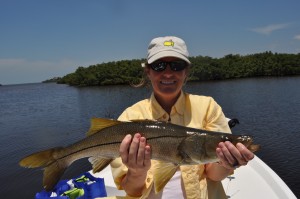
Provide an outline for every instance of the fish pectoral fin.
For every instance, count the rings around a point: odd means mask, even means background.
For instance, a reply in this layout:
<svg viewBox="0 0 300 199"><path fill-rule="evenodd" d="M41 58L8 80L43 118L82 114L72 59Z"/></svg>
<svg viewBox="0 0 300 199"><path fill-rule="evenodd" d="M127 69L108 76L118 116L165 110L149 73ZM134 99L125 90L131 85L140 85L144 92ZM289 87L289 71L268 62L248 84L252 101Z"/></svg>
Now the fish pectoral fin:
<svg viewBox="0 0 300 199"><path fill-rule="evenodd" d="M99 172L103 170L107 165L108 167L108 163L109 165L113 159L109 158L104 158L100 157L102 158L96 157L91 157L88 159L89 161L92 165L93 169L93 173Z"/></svg>
<svg viewBox="0 0 300 199"><path fill-rule="evenodd" d="M91 126L89 130L86 134L88 136L90 136L98 132L98 131L108 127L116 125L122 123L122 122L117 120L113 120L102 118L92 118L91 121Z"/></svg>
<svg viewBox="0 0 300 199"><path fill-rule="evenodd" d="M173 176L177 170L179 166L172 163L166 162L160 162L154 166L153 179L154 183L155 193L157 193L161 191L165 186L168 182Z"/></svg>

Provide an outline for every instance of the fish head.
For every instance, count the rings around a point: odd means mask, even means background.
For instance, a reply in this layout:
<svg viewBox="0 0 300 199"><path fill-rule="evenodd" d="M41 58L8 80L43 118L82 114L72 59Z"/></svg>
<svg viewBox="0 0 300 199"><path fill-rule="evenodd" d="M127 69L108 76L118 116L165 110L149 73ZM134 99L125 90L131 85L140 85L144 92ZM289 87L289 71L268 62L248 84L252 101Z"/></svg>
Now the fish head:
<svg viewBox="0 0 300 199"><path fill-rule="evenodd" d="M183 140L179 147L179 152L183 158L184 162L188 164L202 164L219 161L216 153L216 149L220 142L231 141L235 146L237 143L241 143L251 151L254 152L259 150L260 146L253 144L253 139L251 136L241 135L236 135L225 133L191 133L187 138Z"/></svg>
<svg viewBox="0 0 300 199"><path fill-rule="evenodd" d="M208 135L210 134L202 133L189 133L189 136L185 139L183 140L178 149L178 150L183 158L185 164L203 164L217 161L218 159L215 151L216 151L217 144L221 141L219 137L219 139L215 139L215 137Z"/></svg>
<svg viewBox="0 0 300 199"><path fill-rule="evenodd" d="M252 152L258 151L260 149L260 145L254 144L253 143L253 137L245 135L239 135L235 137L232 142L235 146L237 143L241 143L248 149Z"/></svg>
<svg viewBox="0 0 300 199"><path fill-rule="evenodd" d="M236 143L241 143L247 147L253 143L253 138L251 136L243 135L238 135L235 139L234 137L234 141L231 141L235 144Z"/></svg>

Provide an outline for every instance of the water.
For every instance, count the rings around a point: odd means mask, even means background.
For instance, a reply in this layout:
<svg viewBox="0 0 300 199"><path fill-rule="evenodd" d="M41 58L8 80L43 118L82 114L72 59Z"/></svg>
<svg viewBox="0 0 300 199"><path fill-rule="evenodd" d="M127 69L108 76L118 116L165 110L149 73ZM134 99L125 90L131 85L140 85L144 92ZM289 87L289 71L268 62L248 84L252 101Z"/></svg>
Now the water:
<svg viewBox="0 0 300 199"><path fill-rule="evenodd" d="M67 145L85 136L84 134L89 128L89 119L93 117L104 117L116 119L125 108L142 99L149 97L151 91L149 88L137 89L126 86L116 86L79 88L49 83L51 84L29 84L4 86L0 87L0 118L1 152L0 179L2 183L0 187L0 193L8 198L33 198L35 193L42 190L42 172L38 169L25 169L18 166L18 161L24 156L37 151L51 147ZM184 89L191 93L212 96L221 105L226 116L231 118L235 117L240 120L240 124L233 129L233 133L242 133L254 135L256 142L262 145L262 149L256 154L265 162L284 180L296 195L300 197L300 189L297 185L300 162L298 157L300 136L300 88L300 77L286 77L282 78L262 78L194 83L189 83ZM64 178L71 178L91 168L85 159L75 163L64 173Z"/></svg>

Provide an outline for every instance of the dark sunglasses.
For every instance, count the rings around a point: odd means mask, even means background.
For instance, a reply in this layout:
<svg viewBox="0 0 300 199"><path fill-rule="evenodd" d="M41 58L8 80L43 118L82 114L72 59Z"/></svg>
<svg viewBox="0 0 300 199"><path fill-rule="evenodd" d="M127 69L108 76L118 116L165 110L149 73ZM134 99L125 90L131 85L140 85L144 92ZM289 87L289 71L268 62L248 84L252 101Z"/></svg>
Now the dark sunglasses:
<svg viewBox="0 0 300 199"><path fill-rule="evenodd" d="M187 66L188 65L187 62L186 62L182 60L177 60L175 61L169 61L171 62L163 61L159 61L153 62L150 66L153 70L157 72L164 71L168 65L170 66L171 70L176 71L180 71L184 70Z"/></svg>

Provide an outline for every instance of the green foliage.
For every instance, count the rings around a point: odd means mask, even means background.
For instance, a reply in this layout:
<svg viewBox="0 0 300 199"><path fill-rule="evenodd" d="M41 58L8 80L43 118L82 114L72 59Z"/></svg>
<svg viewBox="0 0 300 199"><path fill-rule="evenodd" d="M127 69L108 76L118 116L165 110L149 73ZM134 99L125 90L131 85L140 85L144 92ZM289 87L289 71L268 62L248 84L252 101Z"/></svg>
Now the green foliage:
<svg viewBox="0 0 300 199"><path fill-rule="evenodd" d="M267 51L267 52L243 56L230 54L220 58L212 58L207 56L203 57L203 56L190 57L192 64L191 73L188 81L216 80L251 77L266 76L277 76L300 75L300 53L296 54L280 54ZM73 73L71 73L58 80L58 83L67 84L77 86L85 86L108 85L138 83L142 77L143 69L140 64L146 61L143 59L138 60L125 60L92 65L86 68L81 66Z"/></svg>
<svg viewBox="0 0 300 199"><path fill-rule="evenodd" d="M93 65L86 68L82 67L78 67L76 71L63 77L58 83L65 84L80 86L89 86L104 85L127 84L134 83L138 82L142 75L143 70L142 69L141 64L144 60L122 60L124 61L111 62Z"/></svg>

